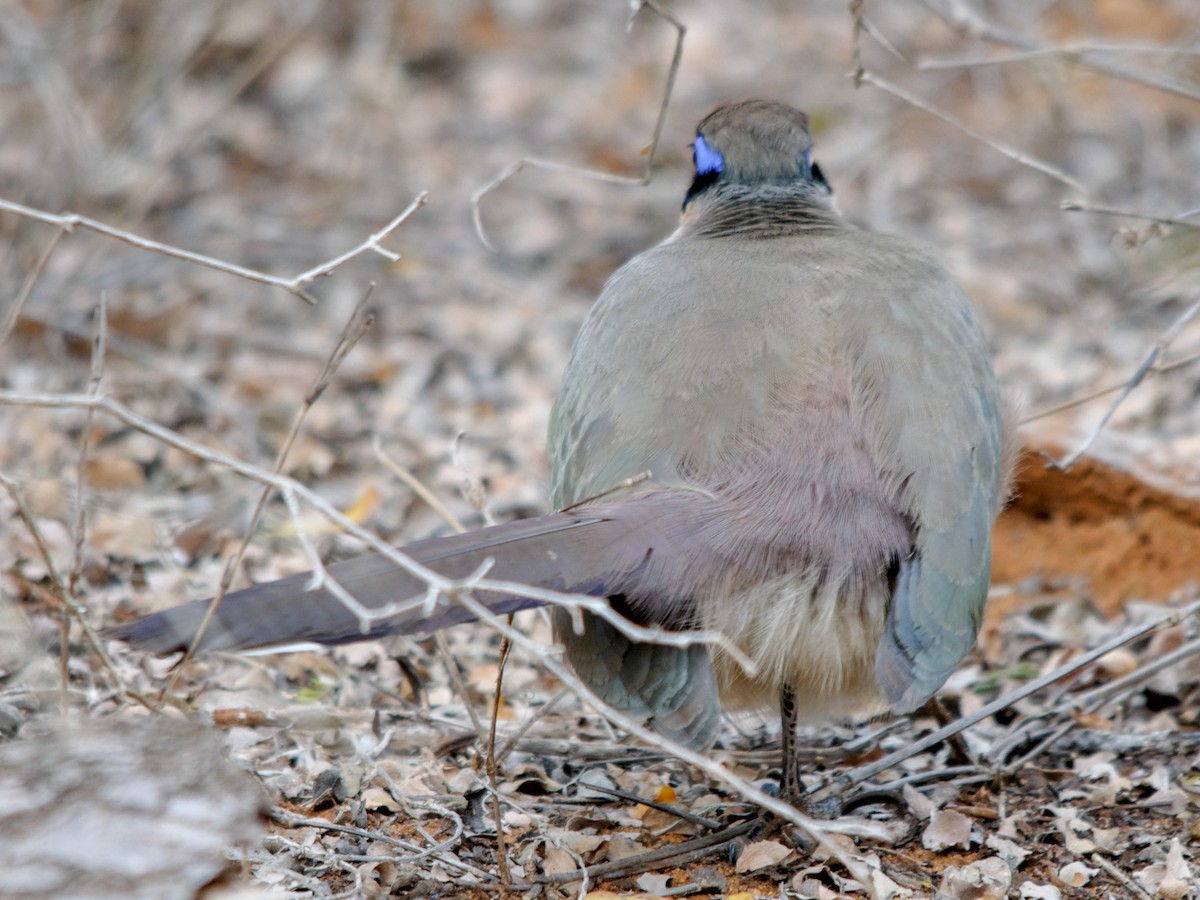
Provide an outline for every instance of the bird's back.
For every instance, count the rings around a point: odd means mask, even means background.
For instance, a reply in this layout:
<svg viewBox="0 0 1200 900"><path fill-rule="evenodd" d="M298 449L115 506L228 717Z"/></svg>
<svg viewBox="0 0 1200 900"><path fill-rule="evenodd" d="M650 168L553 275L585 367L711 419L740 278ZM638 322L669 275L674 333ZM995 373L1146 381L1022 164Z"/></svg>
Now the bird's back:
<svg viewBox="0 0 1200 900"><path fill-rule="evenodd" d="M676 619L722 631L757 659L762 675L748 680L729 659L716 654L717 676L727 706L758 706L775 702L781 680L798 684L810 700L802 711L814 716L880 709L911 686L882 684L874 664L885 635L900 565L929 541L955 583L940 602L981 609L999 474L1000 428L996 390L984 339L970 302L932 254L914 242L852 228L831 212L815 212L789 234L696 233L685 224L672 239L634 258L610 280L576 340L552 420L553 503L563 507L601 494L646 470L652 477L632 491L684 490L705 497L689 514L663 518L663 528L676 528L685 559L646 587L661 611L660 592L672 592ZM969 635L956 626L951 654L965 654L975 634L968 620Z"/></svg>

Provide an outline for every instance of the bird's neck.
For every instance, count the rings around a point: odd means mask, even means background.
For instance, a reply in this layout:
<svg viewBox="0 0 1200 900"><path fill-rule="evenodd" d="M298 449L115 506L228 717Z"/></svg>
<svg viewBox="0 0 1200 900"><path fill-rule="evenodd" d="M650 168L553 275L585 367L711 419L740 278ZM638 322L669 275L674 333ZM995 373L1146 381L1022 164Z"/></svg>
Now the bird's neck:
<svg viewBox="0 0 1200 900"><path fill-rule="evenodd" d="M833 207L831 196L828 192L809 185L800 186L766 185L752 187L730 186L693 198L684 209L679 228L673 237L722 237L729 236L770 238L842 230L849 227Z"/></svg>

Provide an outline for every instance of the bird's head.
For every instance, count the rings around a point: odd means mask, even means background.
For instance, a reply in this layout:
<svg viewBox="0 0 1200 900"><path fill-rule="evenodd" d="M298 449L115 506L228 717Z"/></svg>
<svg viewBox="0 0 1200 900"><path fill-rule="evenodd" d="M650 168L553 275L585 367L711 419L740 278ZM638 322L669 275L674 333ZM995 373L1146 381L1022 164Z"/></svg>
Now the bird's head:
<svg viewBox="0 0 1200 900"><path fill-rule="evenodd" d="M684 209L696 198L718 192L724 187L752 190L762 186L793 188L810 193L815 197L830 197L831 190L820 169L812 158L812 145L808 117L802 112L779 102L764 100L748 100L722 105L699 123L693 149L695 176L684 202Z"/></svg>

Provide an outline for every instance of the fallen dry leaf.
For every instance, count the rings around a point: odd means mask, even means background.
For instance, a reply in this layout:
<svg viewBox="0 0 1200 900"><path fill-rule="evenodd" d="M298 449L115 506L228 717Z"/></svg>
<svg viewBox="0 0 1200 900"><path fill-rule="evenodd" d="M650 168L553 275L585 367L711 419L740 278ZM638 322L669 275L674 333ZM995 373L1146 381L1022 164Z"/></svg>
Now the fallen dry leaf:
<svg viewBox="0 0 1200 900"><path fill-rule="evenodd" d="M794 850L777 841L769 840L763 840L748 844L739 855L735 865L735 871L742 873L752 872L780 864L794 854Z"/></svg>
<svg viewBox="0 0 1200 900"><path fill-rule="evenodd" d="M951 847L970 848L972 820L956 810L936 810L931 814L929 823L922 833L922 845L929 850L939 851Z"/></svg>

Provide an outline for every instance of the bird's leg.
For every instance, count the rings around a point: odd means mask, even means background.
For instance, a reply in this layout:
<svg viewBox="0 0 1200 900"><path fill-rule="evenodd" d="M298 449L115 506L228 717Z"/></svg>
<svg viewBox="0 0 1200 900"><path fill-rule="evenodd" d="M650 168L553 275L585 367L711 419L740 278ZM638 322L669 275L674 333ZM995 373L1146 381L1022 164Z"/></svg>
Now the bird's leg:
<svg viewBox="0 0 1200 900"><path fill-rule="evenodd" d="M828 785L815 795L809 794L801 783L796 748L797 711L795 693L791 684L783 684L780 697L780 711L782 735L782 758L781 797L799 811L818 818L832 818L842 814L842 789Z"/></svg>
<svg viewBox="0 0 1200 900"><path fill-rule="evenodd" d="M797 723L796 706L794 689L790 683L785 683L781 689L780 708L782 743L781 793L784 800L798 809L803 808L804 790L800 782L798 762L795 750L795 740Z"/></svg>

